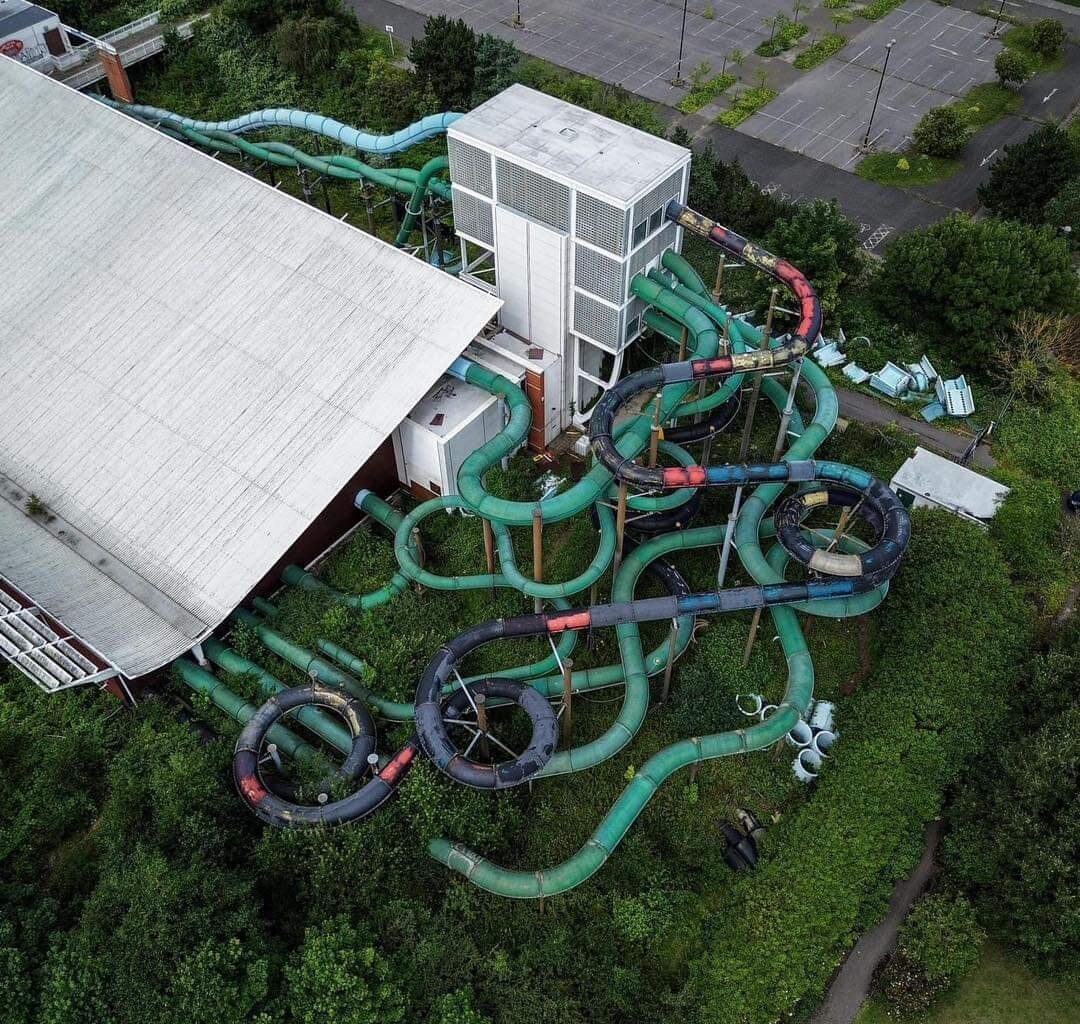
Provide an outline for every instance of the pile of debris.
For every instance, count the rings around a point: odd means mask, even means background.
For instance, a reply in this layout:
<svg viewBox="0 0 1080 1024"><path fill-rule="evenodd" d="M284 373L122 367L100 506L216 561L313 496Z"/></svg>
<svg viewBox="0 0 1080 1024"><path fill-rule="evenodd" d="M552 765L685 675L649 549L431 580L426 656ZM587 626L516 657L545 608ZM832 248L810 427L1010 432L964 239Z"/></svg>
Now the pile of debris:
<svg viewBox="0 0 1080 1024"><path fill-rule="evenodd" d="M841 328L837 340L826 340L814 353L815 360L825 368L842 368L842 373L856 385L866 384L890 398L926 403L920 414L925 421L931 422L944 415L964 417L974 413L974 401L972 391L964 376L948 380L942 379L926 355L917 362L900 366L888 360L879 371L871 373L858 366L854 361L849 361L846 354L847 340Z"/></svg>

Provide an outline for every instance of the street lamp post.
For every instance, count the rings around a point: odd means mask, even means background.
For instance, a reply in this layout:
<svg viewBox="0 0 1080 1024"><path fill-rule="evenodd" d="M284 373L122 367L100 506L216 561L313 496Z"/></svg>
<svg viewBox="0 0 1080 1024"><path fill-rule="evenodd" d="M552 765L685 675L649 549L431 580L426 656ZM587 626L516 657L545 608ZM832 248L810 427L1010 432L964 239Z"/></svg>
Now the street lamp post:
<svg viewBox="0 0 1080 1024"><path fill-rule="evenodd" d="M513 26L519 28L523 26L521 15L521 0L516 0L516 10L513 19Z"/></svg>
<svg viewBox="0 0 1080 1024"><path fill-rule="evenodd" d="M996 37L999 25L1001 21L1006 0L1001 0L995 19L993 27L989 35L991 38Z"/></svg>
<svg viewBox="0 0 1080 1024"><path fill-rule="evenodd" d="M886 45L886 51L880 78L866 132L864 138L862 148L867 150L869 143L872 126L884 81L891 50L896 43L896 39L891 39Z"/></svg>
<svg viewBox="0 0 1080 1024"><path fill-rule="evenodd" d="M685 84L685 80L681 76L681 65L683 54L685 32L687 12L688 0L684 0L680 36L679 51L675 76L672 82L673 85L680 86Z"/></svg>

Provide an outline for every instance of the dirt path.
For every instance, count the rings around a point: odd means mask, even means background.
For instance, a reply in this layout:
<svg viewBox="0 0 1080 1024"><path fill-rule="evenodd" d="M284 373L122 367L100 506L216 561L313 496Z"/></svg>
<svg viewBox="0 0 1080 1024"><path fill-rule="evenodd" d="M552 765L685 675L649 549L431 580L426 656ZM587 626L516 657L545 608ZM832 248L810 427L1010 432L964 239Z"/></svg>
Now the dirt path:
<svg viewBox="0 0 1080 1024"><path fill-rule="evenodd" d="M926 827L924 853L911 875L897 883L892 895L888 912L883 920L864 934L853 948L833 979L824 1002L810 1019L808 1024L851 1024L868 996L873 973L878 964L892 949L896 941L898 930L914 902L924 890L936 870L934 858L942 826L941 821L933 821Z"/></svg>

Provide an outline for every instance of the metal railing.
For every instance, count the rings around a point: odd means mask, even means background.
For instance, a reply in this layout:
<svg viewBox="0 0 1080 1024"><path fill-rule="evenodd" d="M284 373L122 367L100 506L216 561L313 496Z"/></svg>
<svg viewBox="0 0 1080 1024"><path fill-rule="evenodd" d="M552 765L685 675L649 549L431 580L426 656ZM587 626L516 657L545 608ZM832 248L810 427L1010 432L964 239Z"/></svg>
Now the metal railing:
<svg viewBox="0 0 1080 1024"><path fill-rule="evenodd" d="M99 60L95 59L99 48L98 42L114 45L118 38L115 34L131 27L125 26L94 42L88 43L78 49L84 53L79 62L69 63L67 67L74 67L79 63L89 61L86 67L62 79L65 84L75 89L81 89L105 78L106 72ZM126 49L116 46L123 65L129 66L161 52L165 49L165 29L171 26L162 26L162 32ZM175 26L178 35L185 40L194 34L194 24L206 18L209 14L201 14ZM140 30L158 25L158 11L131 25L141 25Z"/></svg>

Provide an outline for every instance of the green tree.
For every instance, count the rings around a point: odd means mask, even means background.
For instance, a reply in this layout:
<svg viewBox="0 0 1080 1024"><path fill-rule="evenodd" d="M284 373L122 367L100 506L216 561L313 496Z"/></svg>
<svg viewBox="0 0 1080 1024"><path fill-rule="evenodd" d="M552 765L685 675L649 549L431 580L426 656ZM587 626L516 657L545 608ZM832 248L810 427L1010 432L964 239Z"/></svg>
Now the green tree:
<svg viewBox="0 0 1080 1024"><path fill-rule="evenodd" d="M475 1009L471 990L461 989L453 993L442 996L435 1001L427 1024L491 1024L490 1019Z"/></svg>
<svg viewBox="0 0 1080 1024"><path fill-rule="evenodd" d="M476 34L462 19L453 20L441 15L427 20L423 36L413 40L409 55L422 88L430 88L444 110L463 110L467 108L474 91L474 78L478 55L478 44Z"/></svg>
<svg viewBox="0 0 1080 1024"><path fill-rule="evenodd" d="M1080 142L1070 137L1069 133L1056 124L1049 123L1038 128L1022 142L1006 146L1002 157L992 165L989 178L978 190L979 201L997 217L1037 224L1044 223L1046 207L1064 185L1080 173Z"/></svg>
<svg viewBox="0 0 1080 1024"><path fill-rule="evenodd" d="M935 999L973 969L978 962L985 935L977 920L974 908L964 896L950 896L934 894L920 898L901 928L897 947L875 980L875 986L899 1017L913 1016L925 1012Z"/></svg>
<svg viewBox="0 0 1080 1024"><path fill-rule="evenodd" d="M1032 48L1042 57L1047 60L1054 60L1060 55L1065 43L1067 35L1064 25L1055 19L1051 18L1042 18L1030 24L1029 32Z"/></svg>
<svg viewBox="0 0 1080 1024"><path fill-rule="evenodd" d="M801 204L777 220L766 239L766 246L775 253L784 257L805 273L817 291L825 312L833 312L838 304L841 286L861 272L863 264L856 225L841 212L836 200L818 200Z"/></svg>
<svg viewBox="0 0 1080 1024"><path fill-rule="evenodd" d="M1076 177L1064 184L1054 198L1047 203L1044 212L1044 220L1046 224L1061 232L1072 250L1080 249L1080 177Z"/></svg>
<svg viewBox="0 0 1080 1024"><path fill-rule="evenodd" d="M337 917L307 930L302 946L285 967L287 991L286 1000L291 1019L300 1024L393 1024L405 1018L404 996L393 977L388 962L342 917Z"/></svg>
<svg viewBox="0 0 1080 1024"><path fill-rule="evenodd" d="M1021 85L1033 75L1033 68L1031 62L1027 56L1018 50L1006 48L1000 51L995 59L994 65L996 74L1003 85Z"/></svg>
<svg viewBox="0 0 1080 1024"><path fill-rule="evenodd" d="M950 812L951 830L945 844L945 866L948 874L967 888L987 926L995 936L1018 950L1041 972L1065 972L1075 969L1076 950L1080 947L1080 805L1075 797L1080 781L1080 632L1074 627L1058 648L1034 660L1018 698L1011 734L1015 736L975 764L960 787Z"/></svg>
<svg viewBox="0 0 1080 1024"><path fill-rule="evenodd" d="M913 132L913 141L917 151L931 156L949 159L958 156L966 146L968 135L966 127L958 111L952 106L942 106L929 111L920 119Z"/></svg>
<svg viewBox="0 0 1080 1024"><path fill-rule="evenodd" d="M1066 245L1049 230L990 219L977 222L964 215L954 215L925 229L911 231L897 239L887 250L876 283L877 301L893 316L938 333L942 350L964 368L981 370L993 356L998 337L1006 332L1020 310L1050 313L1074 311L1078 305L1077 282Z"/></svg>
<svg viewBox="0 0 1080 1024"><path fill-rule="evenodd" d="M274 31L273 44L282 65L301 78L313 78L332 69L347 40L338 21L331 18L303 17L284 21Z"/></svg>
<svg viewBox="0 0 1080 1024"><path fill-rule="evenodd" d="M234 937L224 942L207 941L180 962L173 977L171 998L169 1002L169 1021L178 1024L249 1024L259 1005L268 995L268 961L245 950L240 940Z"/></svg>
<svg viewBox="0 0 1080 1024"><path fill-rule="evenodd" d="M30 970L25 954L18 949L6 946L0 946L0 993L2 993L3 1006L0 1015L6 1024L30 1024L32 1019L33 999Z"/></svg>
<svg viewBox="0 0 1080 1024"><path fill-rule="evenodd" d="M520 59L520 54L513 42L504 40L489 34L480 35L476 51L476 61L470 105L476 106L513 84L515 71Z"/></svg>

